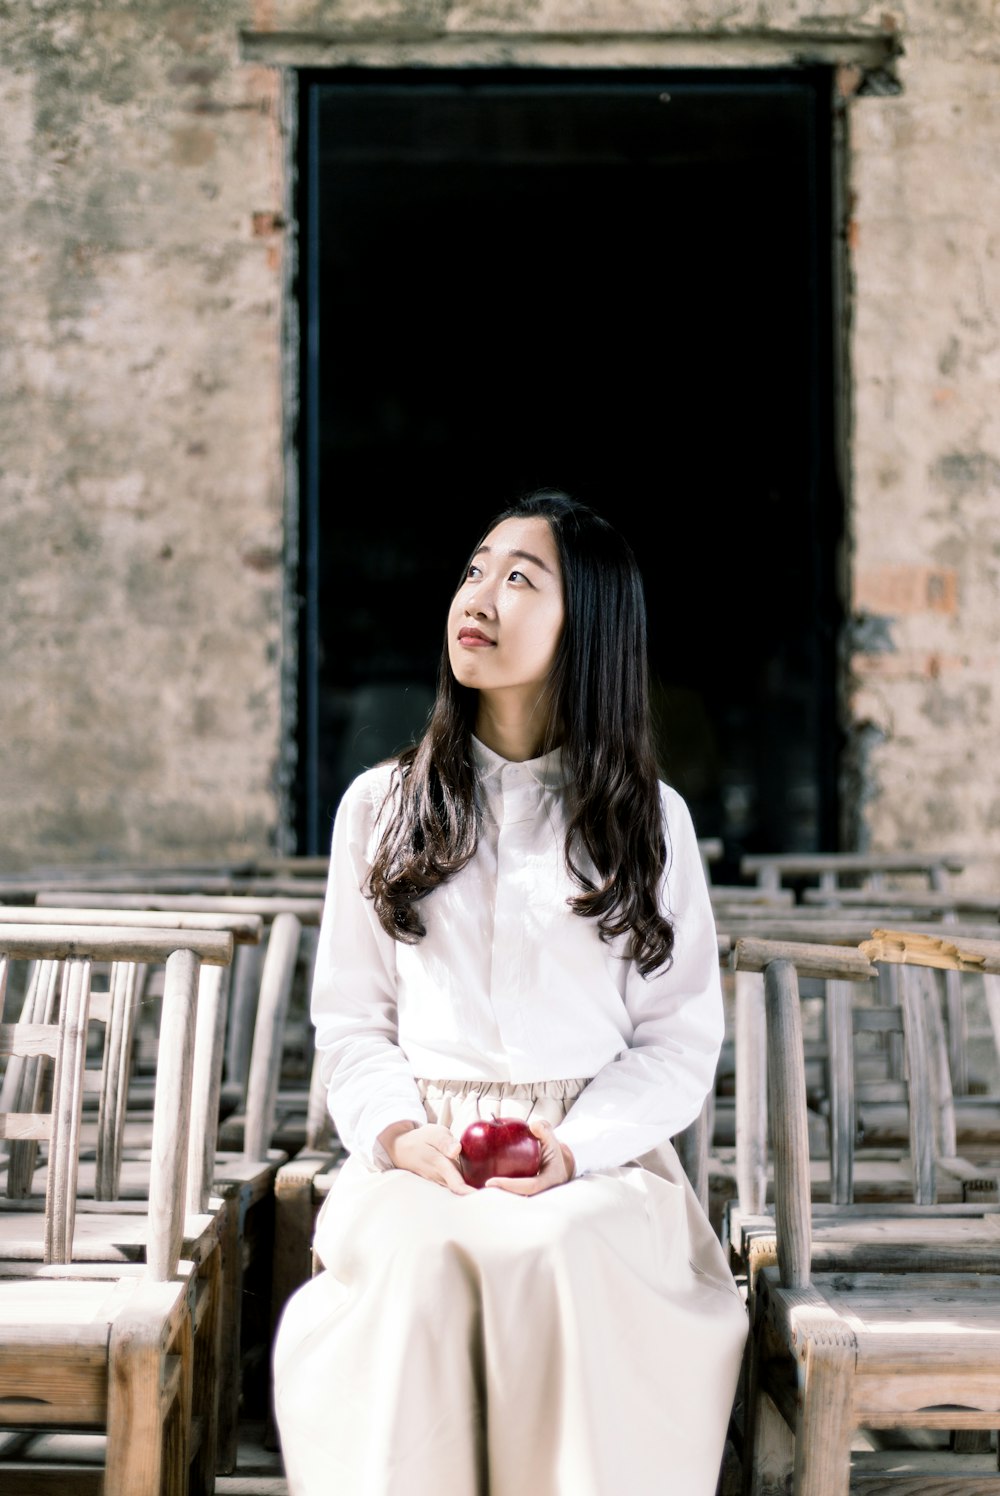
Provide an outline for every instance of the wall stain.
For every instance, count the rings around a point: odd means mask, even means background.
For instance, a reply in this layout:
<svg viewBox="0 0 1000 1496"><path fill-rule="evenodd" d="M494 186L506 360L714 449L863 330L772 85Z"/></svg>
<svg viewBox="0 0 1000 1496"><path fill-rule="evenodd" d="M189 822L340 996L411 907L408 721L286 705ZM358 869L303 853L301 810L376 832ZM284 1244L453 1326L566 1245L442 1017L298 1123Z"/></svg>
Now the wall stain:
<svg viewBox="0 0 1000 1496"><path fill-rule="evenodd" d="M961 497L976 491L987 491L1000 487L1000 460L990 453L981 451L963 452L954 451L943 455L932 464L930 472L933 480L956 497Z"/></svg>

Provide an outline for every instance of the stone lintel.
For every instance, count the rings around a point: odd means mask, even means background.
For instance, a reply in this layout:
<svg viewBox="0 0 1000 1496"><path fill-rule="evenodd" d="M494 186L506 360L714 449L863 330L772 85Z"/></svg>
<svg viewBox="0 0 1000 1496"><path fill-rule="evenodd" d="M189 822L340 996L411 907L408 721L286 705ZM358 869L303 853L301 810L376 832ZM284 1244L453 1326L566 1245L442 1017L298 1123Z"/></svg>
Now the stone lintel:
<svg viewBox="0 0 1000 1496"><path fill-rule="evenodd" d="M832 34L803 31L689 32L588 31L558 32L452 32L416 26L411 23L325 28L320 32L243 30L239 34L240 55L244 61L289 68L433 66L437 67L498 66L718 68L775 67L828 65L856 71L858 87L846 91L864 93L866 76L883 80L872 92L884 92L902 48L897 34L871 30Z"/></svg>

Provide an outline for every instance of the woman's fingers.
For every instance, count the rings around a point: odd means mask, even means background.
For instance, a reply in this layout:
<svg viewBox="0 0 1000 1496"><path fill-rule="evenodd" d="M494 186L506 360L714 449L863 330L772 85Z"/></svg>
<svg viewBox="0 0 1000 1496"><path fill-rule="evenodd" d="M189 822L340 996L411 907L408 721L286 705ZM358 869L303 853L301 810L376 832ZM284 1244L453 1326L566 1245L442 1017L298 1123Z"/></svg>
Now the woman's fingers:
<svg viewBox="0 0 1000 1496"><path fill-rule="evenodd" d="M506 1177L496 1176L486 1182L486 1188L495 1188L526 1196L535 1194L567 1182L572 1176L572 1154L557 1141L550 1123L542 1121L528 1123L541 1145L541 1161L539 1171L535 1176L523 1177Z"/></svg>
<svg viewBox="0 0 1000 1496"><path fill-rule="evenodd" d="M460 1142L448 1128L441 1124L428 1123L404 1132L394 1139L392 1153L395 1165L441 1185L458 1195L476 1193L475 1188L467 1183L459 1166ZM497 1176L487 1181L485 1188L497 1188L521 1195L532 1195L566 1182L573 1177L574 1167L572 1155L556 1138L551 1124L545 1121L530 1121L529 1126L541 1145L541 1161L538 1173L530 1177Z"/></svg>
<svg viewBox="0 0 1000 1496"><path fill-rule="evenodd" d="M441 1124L426 1124L403 1134L395 1140L394 1155L396 1165L431 1181L445 1186L457 1194L471 1193L472 1189L465 1181L457 1165L461 1145L449 1130Z"/></svg>

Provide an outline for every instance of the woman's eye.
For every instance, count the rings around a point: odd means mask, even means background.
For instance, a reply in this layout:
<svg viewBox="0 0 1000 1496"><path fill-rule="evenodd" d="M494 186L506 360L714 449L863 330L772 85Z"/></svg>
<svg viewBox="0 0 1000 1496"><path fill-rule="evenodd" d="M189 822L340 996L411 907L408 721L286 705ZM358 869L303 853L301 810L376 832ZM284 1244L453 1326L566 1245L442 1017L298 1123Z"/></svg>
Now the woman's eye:
<svg viewBox="0 0 1000 1496"><path fill-rule="evenodd" d="M478 566L473 563L469 565L466 575L466 579L476 579L480 574L480 570Z"/></svg>
<svg viewBox="0 0 1000 1496"><path fill-rule="evenodd" d="M517 570L513 570L509 576L509 580L518 579L525 582L529 582L525 574Z"/></svg>

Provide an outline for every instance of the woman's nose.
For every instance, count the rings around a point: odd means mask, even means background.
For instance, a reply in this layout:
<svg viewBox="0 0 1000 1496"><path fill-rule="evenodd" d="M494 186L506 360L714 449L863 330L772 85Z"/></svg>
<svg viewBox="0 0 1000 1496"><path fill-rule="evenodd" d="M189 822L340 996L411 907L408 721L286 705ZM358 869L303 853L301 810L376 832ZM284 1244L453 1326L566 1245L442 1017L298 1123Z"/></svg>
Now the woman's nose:
<svg viewBox="0 0 1000 1496"><path fill-rule="evenodd" d="M489 617L495 612L495 590L490 583L483 582L479 584L467 601L466 610L470 615Z"/></svg>

